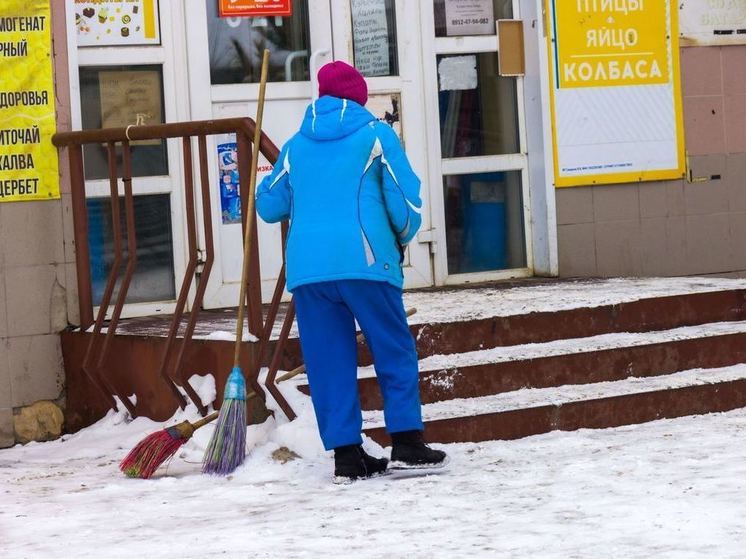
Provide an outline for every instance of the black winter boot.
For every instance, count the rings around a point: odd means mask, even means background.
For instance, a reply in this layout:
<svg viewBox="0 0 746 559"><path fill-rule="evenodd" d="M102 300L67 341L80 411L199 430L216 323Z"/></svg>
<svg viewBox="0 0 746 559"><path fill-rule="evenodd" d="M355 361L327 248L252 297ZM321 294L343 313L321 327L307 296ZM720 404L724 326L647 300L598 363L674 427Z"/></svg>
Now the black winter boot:
<svg viewBox="0 0 746 559"><path fill-rule="evenodd" d="M335 456L335 461L334 482L340 484L350 483L356 480L373 477L384 474L387 468L388 462L387 458L375 458L369 455L363 450L361 445L348 445L334 448Z"/></svg>
<svg viewBox="0 0 746 559"><path fill-rule="evenodd" d="M415 430L395 433L390 434L392 438L391 465L392 469L438 468L446 465L447 461L447 457L446 453L440 450L432 449L424 443L422 431Z"/></svg>

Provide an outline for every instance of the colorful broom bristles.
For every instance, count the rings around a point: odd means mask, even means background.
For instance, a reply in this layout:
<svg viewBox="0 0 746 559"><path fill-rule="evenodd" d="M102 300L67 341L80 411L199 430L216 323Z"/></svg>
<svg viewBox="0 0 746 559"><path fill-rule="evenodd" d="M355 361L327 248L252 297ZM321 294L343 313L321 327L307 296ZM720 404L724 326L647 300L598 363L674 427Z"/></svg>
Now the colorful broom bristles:
<svg viewBox="0 0 746 559"><path fill-rule="evenodd" d="M202 469L203 473L219 475L228 475L244 462L246 454L246 387L244 378L240 367L234 367L228 379L224 395L223 403L219 411L218 422L205 452Z"/></svg>
<svg viewBox="0 0 746 559"><path fill-rule="evenodd" d="M121 462L118 468L129 477L136 478L149 479L162 464L175 455L179 448L185 444L193 435L194 431L218 417L218 413L216 412L193 424L187 421L178 424L147 436L136 445Z"/></svg>

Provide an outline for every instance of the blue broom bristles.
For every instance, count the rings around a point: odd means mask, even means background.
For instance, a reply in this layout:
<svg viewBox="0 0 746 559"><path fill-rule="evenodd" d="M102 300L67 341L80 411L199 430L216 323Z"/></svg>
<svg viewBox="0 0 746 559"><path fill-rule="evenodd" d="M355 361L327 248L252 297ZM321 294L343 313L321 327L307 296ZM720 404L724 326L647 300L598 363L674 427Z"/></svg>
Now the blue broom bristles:
<svg viewBox="0 0 746 559"><path fill-rule="evenodd" d="M246 453L246 390L245 381L240 367L234 367L229 376L224 394L223 403L220 410L215 430L205 452L202 469L203 473L218 475L229 475L244 462Z"/></svg>

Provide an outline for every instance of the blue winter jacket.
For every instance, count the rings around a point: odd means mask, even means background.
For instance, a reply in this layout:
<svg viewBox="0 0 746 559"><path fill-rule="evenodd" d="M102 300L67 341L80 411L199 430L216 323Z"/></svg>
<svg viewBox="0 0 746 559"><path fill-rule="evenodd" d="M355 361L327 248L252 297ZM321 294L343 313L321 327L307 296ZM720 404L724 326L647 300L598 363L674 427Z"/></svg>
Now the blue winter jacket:
<svg viewBox="0 0 746 559"><path fill-rule="evenodd" d="M420 181L413 171L394 131L354 101L324 95L309 106L300 129L283 147L272 173L257 187L256 208L262 219L270 223L291 219L286 249L287 283L289 291L303 284L346 279L363 279L383 281L402 288L403 276L401 267L403 248L415 235L421 223Z"/></svg>

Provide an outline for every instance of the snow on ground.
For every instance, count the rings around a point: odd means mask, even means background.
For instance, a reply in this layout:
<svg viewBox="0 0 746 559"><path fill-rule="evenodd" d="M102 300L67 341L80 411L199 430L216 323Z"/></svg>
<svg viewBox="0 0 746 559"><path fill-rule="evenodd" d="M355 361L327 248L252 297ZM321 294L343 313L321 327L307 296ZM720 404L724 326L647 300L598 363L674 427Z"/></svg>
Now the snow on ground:
<svg viewBox="0 0 746 559"><path fill-rule="evenodd" d="M72 557L395 557L627 557L742 557L746 536L746 500L742 498L746 485L746 410L597 431L557 432L514 441L443 445L453 458L448 470L439 475L401 479L381 478L339 487L331 483L332 457L321 449L308 401L299 395L293 405L301 412L296 422L276 424L274 420L249 428L249 456L246 463L227 479L201 476L199 463L213 426L202 428L159 476L149 481L125 478L117 469L117 463L141 437L164 426L143 418L128 422L123 414L111 412L94 426L60 440L0 450L0 558ZM302 457L283 463L272 456L283 445ZM211 377L202 378L200 394L207 398L215 388ZM195 408L189 408L172 419L196 418ZM385 452L366 440L369 452Z"/></svg>

